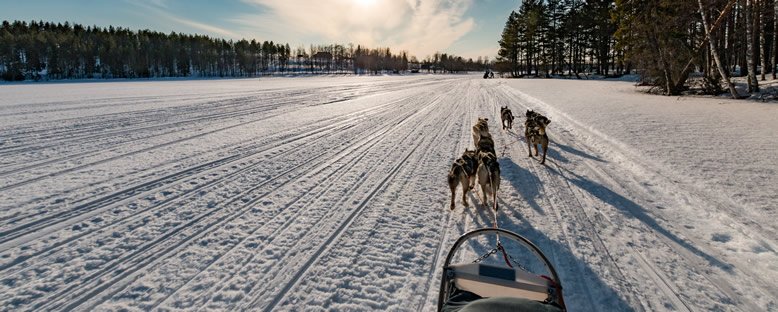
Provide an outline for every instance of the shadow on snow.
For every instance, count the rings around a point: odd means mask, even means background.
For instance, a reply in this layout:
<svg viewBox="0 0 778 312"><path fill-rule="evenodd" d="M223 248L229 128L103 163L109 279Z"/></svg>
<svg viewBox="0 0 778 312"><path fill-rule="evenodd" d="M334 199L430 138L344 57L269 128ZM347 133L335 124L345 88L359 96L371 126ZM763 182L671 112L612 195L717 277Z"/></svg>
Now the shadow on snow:
<svg viewBox="0 0 778 312"><path fill-rule="evenodd" d="M596 182L587 179L570 171L566 172L574 177L571 178L549 167L549 171L562 177L574 185L587 192L604 202L634 217L639 220L654 231L666 237L672 241L712 264L733 275L733 270L732 265L725 263L697 248L685 240L680 238L663 227L652 216L648 214L646 209L633 201Z"/></svg>

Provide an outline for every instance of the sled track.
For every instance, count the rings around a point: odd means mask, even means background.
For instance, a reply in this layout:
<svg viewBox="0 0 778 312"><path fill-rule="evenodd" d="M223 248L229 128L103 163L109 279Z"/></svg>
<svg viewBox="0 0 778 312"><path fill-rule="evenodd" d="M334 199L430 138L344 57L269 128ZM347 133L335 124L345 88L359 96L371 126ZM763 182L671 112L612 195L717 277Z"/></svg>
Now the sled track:
<svg viewBox="0 0 778 312"><path fill-rule="evenodd" d="M611 268L609 272L615 275L615 280L620 281L620 285L623 289L625 278L620 267L616 263L597 232L593 227L593 223L583 210L583 205L574 192L574 188L567 182L561 184L547 172L544 166L539 164L535 156L527 157L527 153L532 153L532 149L528 150L527 143L520 134L508 131L509 141L503 144L513 143L522 147L512 146L511 150L517 150L519 155L513 154L518 159L522 159L527 168L531 168L530 172L537 177L540 184L537 185L542 197L553 216L567 246L571 250L575 250L577 246L573 245L574 237L587 237L591 240L592 246L596 252L594 254L599 255L601 261ZM578 268L576 281L583 281L588 284L589 278L580 273L584 271L582 262L576 261ZM565 225L569 224L562 215L568 213L575 222L571 224L584 226L584 230L576 230ZM630 295L633 291L623 291L619 292L626 295L633 308L643 310ZM563 168L553 159L547 158L547 163L555 167L558 172L562 173ZM587 286L584 290L592 302L595 297L590 291L593 287ZM520 112L531 108L521 103L513 103L521 106ZM500 88L500 94L507 98L511 97ZM557 136L553 140L549 139L550 142L559 142ZM518 119L522 119L523 114L520 114ZM549 149L554 147L549 143ZM573 230L577 233L569 233Z"/></svg>
<svg viewBox="0 0 778 312"><path fill-rule="evenodd" d="M447 253L447 248L443 247L450 244L449 234L454 220L454 215L458 209L451 210L445 204L441 207L444 211L448 210L447 213L446 222L442 223L438 232L441 233L440 239L435 249L428 273L428 279L424 287L420 301L416 306L416 311L421 311L430 300L435 298L429 298L430 290L434 288L440 274L435 274L441 272L443 263L440 261L445 257L444 253ZM460 156L460 151L463 151L463 147L468 145L471 132L471 128L470 123L477 118L473 114L472 108L468 105L466 108L466 114L461 126L462 130L455 148L451 154L454 155L453 160Z"/></svg>
<svg viewBox="0 0 778 312"><path fill-rule="evenodd" d="M264 247L273 242L272 238L277 237L279 232L291 226L300 216L297 212L307 210L307 208L312 207L319 203L317 199L327 193L333 185L330 184L313 196L307 196L314 190L312 189L304 192L301 196L297 197L291 202L286 204L286 209L278 214L274 215L271 220L260 227L252 230L242 239L226 252L222 253L216 258L208 263L206 267L199 271L199 273L191 278L187 279L185 283L171 292L161 301L154 305L155 308L165 301L178 290L184 287L189 283L211 267L215 263L233 251L239 245L243 245L245 239L264 229L271 224L280 221L281 224L270 233L265 235L271 239L265 242ZM350 161L345 166L339 167L332 172L328 173L321 181L325 181L334 179L338 179L345 174L367 155L371 148L380 141L382 136L392 130L392 127L385 126L379 129L380 132L369 135L358 147L353 149L346 154L336 160L337 161L345 159L349 155L359 150L363 150L356 158ZM226 280L232 279L238 271L242 270L254 259L254 255L264 253L264 248L254 251L248 258L239 265L237 269L231 268L232 272L227 276ZM302 200L305 197L310 197L311 201L297 209L291 209L297 202ZM319 169L308 175L315 176L331 165L331 164L321 165ZM400 120L389 124L401 123L412 116L407 116ZM223 287L217 287L217 289L208 293L212 294L218 292ZM221 279L216 285L224 285L225 279ZM204 299L208 301L210 297L207 295ZM282 220L286 217L286 221Z"/></svg>
<svg viewBox="0 0 778 312"><path fill-rule="evenodd" d="M405 157L400 163L390 170L389 175L384 178L377 186L370 189L367 197L363 199L334 232L330 234L309 259L295 274L291 281L288 281L282 289L287 290L293 286L297 281L321 255L332 242L337 239L345 228L350 225L354 217L362 212L366 206L366 203L370 201L383 186L394 177L399 169L418 146L417 144ZM265 310L269 310L282 299L285 291L281 291L270 303L270 307L266 307ZM363 176L355 185L349 193L354 194L355 190L361 187L367 180L369 176ZM248 308L255 308L264 293L262 291L249 303ZM315 227L323 227L323 224L320 219L314 226L309 228L310 232ZM428 103L424 110L437 103L437 99ZM345 199L340 201L342 204L351 200ZM398 128L403 123L397 123L394 129ZM418 124L413 127L415 129L420 125Z"/></svg>
<svg viewBox="0 0 778 312"><path fill-rule="evenodd" d="M56 147L74 142L78 142L108 138L120 138L131 137L131 134L146 131L164 130L204 122L211 122L244 115L265 112L270 109L278 108L286 104L296 103L296 100L287 100L281 103L272 101L284 98L280 93L277 98L263 99L262 102L268 99L269 103L247 108L243 107L256 102L256 98L250 97L236 99L232 98L185 107L176 107L160 110L154 109L125 113L117 113L91 117L87 119L98 118L108 120L85 127L81 125L75 130L68 130L70 124L52 133L50 129L39 130L44 133L51 133L46 136L34 135L22 138L11 138L12 140L29 139L43 140L44 145L11 147L0 150L0 155L5 155L25 153ZM167 134L162 133L143 136L127 141L112 142L109 146L101 146L101 150L108 147L146 139ZM116 128L115 124L132 124L132 127L105 131L101 130ZM79 122L83 117L65 120L59 120L55 122ZM176 116L183 116L183 120L163 122L171 118L176 119L182 118ZM216 107L220 108L217 113L207 114ZM112 115L120 115L121 119L108 119ZM150 115L153 119L143 120ZM198 115L202 110L204 115ZM299 101L305 98L300 96ZM94 134L95 130L101 133ZM8 174L6 171L1 174Z"/></svg>
<svg viewBox="0 0 778 312"><path fill-rule="evenodd" d="M191 241L200 238L209 233L207 230L229 222L246 212L248 208L234 214L230 217L224 217L228 214L223 215L214 222L206 225L204 229L200 230L180 241L174 245L159 252L150 257L153 260L146 263L142 263L130 269L122 270L126 272L111 282L93 289L86 289L90 292L81 299L64 308L66 310L70 310L77 307L106 290L110 287L122 280L126 279L141 269L154 263L164 259L165 255L181 247ZM281 177L289 175L294 172L304 171L303 165L299 165L284 172L250 190L249 192L255 191L264 187L271 182ZM166 240L171 237L176 233L184 229L192 227L196 223L217 211L212 211L202 215L191 222L176 229L173 233L167 234L162 238ZM269 193L265 193L246 203L243 207L248 207L261 199L265 198ZM101 297L104 299L110 298L123 289L121 288L111 290L111 293ZM141 254L144 250L140 250L132 257L148 257L148 254ZM312 165L308 164L304 167L312 167L322 164L323 160ZM149 244L149 248L160 244L161 240ZM238 201L237 197L236 199L226 203L224 207ZM290 183L294 179L291 179L279 185L280 186ZM105 275L114 269L110 267L106 269ZM322 158L323 155L315 155L314 159ZM305 173L294 176L296 178L301 176ZM128 260L116 262L118 263L127 261Z"/></svg>
<svg viewBox="0 0 778 312"><path fill-rule="evenodd" d="M320 94L313 92L307 92L298 98L288 99L287 94L279 94L272 98L264 98L260 100L266 104L245 108L240 107L256 102L256 97L249 97L237 99L227 99L195 106L197 110L187 107L187 110L193 110L195 114L203 111L207 112L217 107L220 113L201 116L194 116L189 119L160 124L159 120L167 120L171 116L175 118L182 113L176 111L168 113L162 118L141 122L152 126L144 125L139 127L127 128L96 134L90 134L96 130L109 128L107 124L116 124L117 120L109 120L86 131L78 130L88 135L58 140L52 144L40 146L27 147L23 149L5 148L0 149L0 155L15 155L67 145L71 142L90 141L106 138L130 138L131 140L122 140L99 145L95 148L90 146L85 148L87 151L64 157L51 159L0 172L0 177L50 164L76 160L89 157L99 153L105 153L111 146L122 145L130 142L146 140L151 138L173 134L189 130L186 128L181 129L177 127L189 126L200 127L227 119L264 113L280 110L272 115L265 115L263 118L226 127L218 128L202 134L181 139L119 155L93 163L86 164L55 173L9 185L1 186L0 191L28 184L32 182L129 156L197 138L202 136L272 118L285 113L296 107L310 106L302 103L309 102L312 97L320 98ZM354 99L354 95L337 97L333 96L317 105L324 105ZM137 137L133 136L134 133L140 133L144 131L164 130L165 129L175 129L170 131ZM126 117L120 124L138 124L138 119ZM131 114L143 116L150 115L156 115L156 111L131 112ZM391 92L391 90L375 90L366 96ZM235 111L220 112L231 107L241 108ZM62 138L62 133L55 133L49 136L55 138ZM65 132L71 134L76 131ZM40 136L35 139L40 140Z"/></svg>
<svg viewBox="0 0 778 312"><path fill-rule="evenodd" d="M439 142L441 137L451 128L455 118L443 118L444 124L434 136L429 136L423 137L419 143L414 145L412 149L390 170L388 175L378 183L378 185L370 189L368 196L363 199L334 232L327 237L325 241L301 267L270 302L263 309L266 311L271 311L287 297L289 292L294 286L298 285L304 276L309 275L314 263L318 262L324 254L330 251L332 247L345 233L347 229L351 227L355 219L363 215L369 203L374 200L379 191L384 191L385 186L398 178L403 172L412 173L416 171L422 163L416 162L408 166L408 160L414 155L418 153L426 155L433 145L431 142ZM250 309L257 308L258 300L263 297L261 292L258 297L254 299L248 307ZM372 246L367 241L376 237L366 237L359 245ZM424 123L417 123L410 132L413 133ZM429 102L436 105L442 100L439 98ZM424 152L416 150L422 145L426 145ZM405 188L406 184L402 184L397 192L399 193ZM451 111L457 111L453 107Z"/></svg>
<svg viewBox="0 0 778 312"><path fill-rule="evenodd" d="M65 170L68 172L75 171L80 168L84 168L135 154L178 143L195 138L195 137L190 137L183 139L177 140L145 149L141 151L136 151L131 153L113 157L107 160L97 161L99 162L84 165L77 168ZM203 155L201 154L196 154L185 158L169 161L144 170L144 171L148 171L169 165L171 163L180 163L189 158L193 158ZM231 148L250 143L254 146L259 146L271 142L264 137L263 143L252 143L251 140L240 142L223 147L224 148ZM244 125L274 117L275 115L269 117L228 127L215 130L196 137L201 137L208 134L216 133L216 132L239 126ZM53 177L66 173L64 172L59 172L57 173L35 179L38 180L48 177ZM318 122L316 124L325 124L337 120L337 118L331 118L331 119ZM20 218L18 216L8 223L12 224L18 222ZM270 137L279 137L283 138L284 134ZM2 217L0 220L4 220L12 217ZM239 150L245 150L248 148L240 148L237 152L242 152ZM70 204L75 204L79 201L71 201ZM256 147L252 147L247 150L251 150ZM26 183L35 182L33 181L27 181ZM305 128L311 128L310 126Z"/></svg>
<svg viewBox="0 0 778 312"><path fill-rule="evenodd" d="M199 97L173 99L180 102L200 100L194 104L190 104L119 113L111 113L87 117L61 119L53 122L64 126L23 131L16 129L12 132L0 130L0 134L5 134L8 141L20 141L34 139L40 143L54 142L48 145L28 147L20 146L4 146L0 151L0 155L24 152L48 148L74 141L110 137L146 130L166 129L175 126L197 122L214 120L264 111L269 108L294 108L286 105L293 103L299 105L313 99L319 105L393 91L406 87L387 83L383 89L368 85L360 85L349 87L322 87L296 92L286 92L275 90L266 90L251 92L239 97L229 94L204 99ZM115 107L117 103L99 105L65 109L72 110ZM130 128L105 131L100 130L115 128L117 124L121 125L132 124ZM22 112L25 114L58 112L62 110ZM169 118L180 119L179 115L185 119L166 123ZM71 127L74 121L80 125L76 130ZM260 106L243 107L258 102ZM144 103L130 102L130 105L136 106ZM46 128L49 123L39 123ZM214 115L213 111L216 108L220 109ZM152 104L161 100L150 100ZM98 134L93 134L94 131L102 131ZM362 90L370 92L360 94ZM351 93L345 93L346 89Z"/></svg>
<svg viewBox="0 0 778 312"><path fill-rule="evenodd" d="M134 253L129 257L125 257L120 261L115 261L114 264L123 263L130 261L136 256L140 255L148 249L160 244L165 240L172 237L176 233L195 224L194 222L198 221L215 212L212 209L209 213L202 215L196 219L182 226L176 228L176 230L171 233L166 234L163 238L152 243L142 248ZM197 232L184 241L174 245L151 257L151 259L162 258L162 256L180 246L185 242L190 240L197 235L206 233L206 229L214 227L217 223L211 223L204 229ZM75 307L97 294L106 289L110 284L101 287L96 290L89 293L84 298L68 307ZM143 266L135 266L131 271L127 271L130 269L120 269L124 272L127 272L117 279L114 280L117 281L128 276L130 272L135 272ZM63 294L77 292L73 289L68 289L53 297L48 299L49 301L63 296ZM104 273L99 274L94 274L87 280L92 280L105 275ZM218 224L223 224L235 218L233 217L226 221L222 218L217 221L225 221ZM286 175L298 168L293 168L278 177ZM260 199L258 198L247 204L244 206L249 206ZM104 272L117 268L113 267L109 267L104 270ZM74 297L81 297L82 292ZM245 210L235 215L239 215L245 212ZM143 254L144 258L148 256L147 254ZM262 185L272 182L270 181L262 184ZM40 306L48 308L51 306ZM263 197L267 195L266 194L261 196ZM146 264L140 263L145 266ZM58 306L52 306L55 308ZM235 200L230 203L237 201ZM312 158L316 159L317 157Z"/></svg>
<svg viewBox="0 0 778 312"><path fill-rule="evenodd" d="M137 211L133 215L115 220L102 227L104 228L114 226L118 224L125 224L147 216L152 208L157 210L171 206L196 194L206 188L228 180L232 177L238 176L250 170L257 169L253 167L247 167L230 173L220 179L216 179L199 185L181 194L167 198L153 206ZM35 254L20 261L6 265L0 269L4 270L11 266L19 264L28 258L33 258L47 252L97 231L103 228L88 231L40 251ZM207 170L203 172L190 170L179 173L187 178L197 178L197 174L206 175L219 167L207 166ZM74 221L53 220L49 223L54 224L65 223L64 228L73 223L78 223L84 217L76 216L68 219L77 219ZM86 211L90 215L102 212L113 207L109 205L98 209ZM136 199L147 195L144 193L125 198L119 198L115 202L123 202L134 198ZM24 234L37 233L39 237L46 233L37 232L40 230L33 229ZM285 152L272 157L277 158L285 156L290 152ZM133 193L139 189L134 188L128 193ZM328 132L324 138L334 135ZM44 224L38 228L45 228L48 224ZM234 162L233 156L226 159L228 159ZM111 196L107 196L108 200L113 198ZM46 255L50 257L57 254ZM18 272L12 272L10 274L14 274ZM171 186L168 183L166 187ZM292 143L288 142L284 145ZM98 204L94 206L100 207ZM302 137L307 137L307 134ZM8 272L3 273L9 274Z"/></svg>
<svg viewBox="0 0 778 312"><path fill-rule="evenodd" d="M190 170L178 174L175 176L187 176L187 175L191 176L194 171ZM31 233L35 231L40 228L45 227L40 225L36 228L31 228L30 231L26 232L25 234ZM227 161L231 160L235 160L231 156L230 158L222 159L220 163L217 164L222 164ZM139 188L134 188L125 192L129 193L137 193L138 189ZM73 239L70 240L53 247L47 249L46 251L62 245L72 240ZM395 102L393 102L382 105L385 107L391 106ZM205 164L209 166L209 167L214 165L214 163L208 163L210 164ZM34 224L26 224L26 228ZM26 255L24 259L30 258L30 257ZM352 120L347 120L346 123L350 122L348 121L354 121ZM4 238L8 237L7 235L3 235ZM358 112L353 115L361 114ZM363 116L359 118L365 118L367 117ZM33 256L37 256L41 254L37 254ZM7 265L4 269L8 269ZM116 197L114 193L113 197ZM106 198L110 198L112 196L110 196ZM20 235L16 235L17 238ZM16 263L19 264L18 260ZM95 230L91 231L90 232L90 233L94 231ZM7 271L4 273L8 273ZM378 110L375 111L378 112ZM62 217L62 215L59 216ZM8 242L7 239L6 242ZM119 220L122 221L124 220ZM20 229L22 228L21 226Z"/></svg>
<svg viewBox="0 0 778 312"><path fill-rule="evenodd" d="M170 184L174 180L182 180L185 178L196 178L199 173L206 174L210 171L230 164L251 156L267 152L271 150L283 150L285 146L300 140L316 135L322 136L321 139L330 137L337 133L334 131L355 120L351 119L340 123L333 126L329 126L328 132L322 132L321 128L298 135L293 138L288 140L280 146L277 146L249 153L230 156L219 160L194 167L181 172L145 183L120 192L109 195L88 204L83 205L72 210L86 210L86 208L99 207L133 198L145 196L149 192L153 192L157 191L155 187L165 186L169 188ZM37 220L33 223L29 223L18 227L17 230L26 229L30 229L22 234L17 234L16 237L26 234L34 233L45 227L47 224L40 225L40 223L48 222L54 224L62 222L63 217L75 217L69 215L70 210L54 217L49 217L44 220ZM161 205L167 204L207 186L217 183L221 183L224 181L212 181L207 184L198 185L197 188L189 191L176 197L167 199ZM230 175L234 176L254 168L246 167ZM289 148L286 152L273 156L273 158L280 158L293 151ZM3 237L7 236L16 231L3 232ZM134 194L145 190L147 191L139 194ZM120 197L120 195L129 195L125 197ZM179 181L180 184L186 181ZM8 242L11 238L3 242ZM256 147L263 145L259 144ZM110 206L104 209L111 208ZM93 212L89 210L86 212Z"/></svg>
<svg viewBox="0 0 778 312"><path fill-rule="evenodd" d="M150 192L154 192L161 186L168 188L173 183L183 183L183 179L202 173L238 162L272 150L283 150L288 145L312 136L330 137L323 136L322 129L332 132L339 127L352 123L357 119L363 119L367 116L358 116L365 112L361 111L350 115L357 117L331 125L305 132L301 134L292 136L292 138L281 141L281 146L265 148L257 150L255 149L267 144L263 142L255 144L243 152L203 164L150 181L141 184L103 197L56 214L52 216L47 216L29 223L20 225L10 230L0 232L0 237L4 237L0 242L0 250L4 249L6 243L19 237L39 230L49 224L58 223L61 219L70 217L81 211L91 212L91 208L105 206L131 198L141 197ZM13 224L25 219L46 213L42 212L38 214L12 218L7 224ZM316 124L329 124L339 118L332 118ZM386 104L381 108L387 108L401 100ZM240 173L252 168L245 168L235 173ZM373 109L375 113L384 112ZM277 158L284 155L273 156ZM24 233L18 234L23 229ZM165 145L177 143L177 141ZM244 124L255 122L251 121Z"/></svg>
<svg viewBox="0 0 778 312"><path fill-rule="evenodd" d="M715 276L703 268L710 265L705 258L690 251L664 235L656 235L656 237L669 247L673 249L679 256L694 267L698 269L695 273L704 278L708 284L716 288L718 292L732 302L736 302L749 308L749 310L755 311L760 309L750 301L745 301L737 294L738 290L734 289L720 278ZM657 284L673 301L677 306L680 302L684 307L676 307L680 309L685 308L689 310L693 310L681 297L678 288L668 282L669 278L659 269L655 265L651 265L640 250L633 245L628 247L632 249L636 259L641 265L652 277ZM619 185L614 179L614 177L604 171L587 164L590 171L604 181L608 181L612 187L618 189ZM750 279L760 282L761 285L771 285L765 281L759 275L745 268L739 268L748 273ZM687 235L685 239L694 241L695 239ZM700 243L695 243L694 246L705 246ZM655 212L660 216L664 217L661 212ZM707 251L703 250L701 252L705 253Z"/></svg>
<svg viewBox="0 0 778 312"><path fill-rule="evenodd" d="M558 182L544 169L546 180L553 184L551 189L557 193L561 190L570 190L569 196L556 196L562 198L574 199L577 203L565 204L566 209L559 211L556 205L551 204L557 218L561 218L565 211L571 211L576 224L585 226L588 233L583 236L592 238L597 255L601 255L613 269L608 271L616 273L615 280L620 282L622 289L619 293L627 297L627 302L632 308L644 310L643 303L637 299L639 292L634 290L611 255L600 236L593 226L599 222L610 222L607 217L599 221L592 220L583 209L587 206L580 199L582 195L579 189L570 184L570 178L564 172L571 172L552 159L546 159L555 172L568 181L561 181L565 186L560 188ZM680 289L670 282L661 269L650 263L638 248L638 243L631 243L620 247L631 251L629 253L637 264L637 269L642 270L651 278L656 286L672 304L675 309L690 311L694 310L687 301L691 300L681 293ZM752 302L743 302L733 289L720 279L707 273L706 266L699 257L669 238L659 233L653 236L670 248L688 264L695 268L694 272L715 288L731 302L738 302L749 307L753 310L759 310ZM597 177L596 181L607 181L604 185L621 193L625 192L620 185L607 170L601 169L591 162L583 161L584 168ZM554 148L554 143L573 146L564 136L556 136L551 141L550 149ZM536 175L542 170L534 159L528 161ZM628 192L645 192L639 188L631 188ZM651 194L642 194L646 198L651 198ZM627 208L626 214L635 214ZM696 243L693 246L704 246L704 244ZM663 217L662 212L653 212ZM565 233L570 229L561 228ZM635 166L645 166L636 162ZM567 233L566 237L574 237ZM689 235L685 239L691 239ZM639 216L632 216L639 219Z"/></svg>
<svg viewBox="0 0 778 312"><path fill-rule="evenodd" d="M220 255L216 258L209 262L207 266L196 275L191 278L187 279L185 283L177 287L169 293L163 299L152 307L155 308L162 304L180 289L186 287L189 283L195 279L203 272L211 268L212 265L228 255L239 245L244 245L245 238L239 241L236 245L227 252ZM309 196L313 190L307 191L296 198L291 202L285 205L284 213L294 213L294 211L287 211L299 201L306 197L310 197L311 199L315 199L325 194L333 185L328 185L325 189L318 192L314 195ZM352 163L346 166L340 167L325 176L324 181L331 179L337 179L343 176L349 170L354 167L355 163ZM255 229L248 233L247 237L251 236L258 231L263 230L268 224L278 220L285 215L280 213L272 217L270 221L261 227ZM293 216L281 226L277 228L271 233L270 237L275 236L279 230L287 227L297 218ZM338 160L344 159L347 154L329 164L320 165L318 170L314 171L313 175L320 173L325 169L329 167ZM242 268L254 258L254 254L252 254L238 267ZM356 160L362 159L368 152L364 151L358 156ZM232 272L226 279L234 278L235 272ZM223 287L219 287L212 292L218 292ZM224 285L222 280L216 285ZM312 201L308 206L312 205L316 201ZM306 207L297 210L301 210Z"/></svg>
<svg viewBox="0 0 778 312"><path fill-rule="evenodd" d="M140 131L158 130L191 125L196 127L200 127L202 122L215 122L224 119L233 118L246 115L265 113L272 110L265 108L278 108L278 104L271 104L255 109L248 109L228 114L223 114L213 115L165 124L133 129L123 129L114 133L104 133L84 138L78 137L70 140L78 142L78 141L99 139L106 138L120 137ZM58 158L42 161L21 167L1 172L0 177L19 172L33 169L50 164L81 159L98 154L112 151L109 147L116 146L121 146L130 142L137 141L179 133L190 129L185 128L159 133L155 133L138 137L128 141L111 142L107 144L103 144L97 149L69 155L65 157ZM162 144L116 156L96 162L86 164L48 175L49 176L57 175L106 162L120 158L197 138L213 133L257 122L277 116L285 112L281 112L263 118L226 127L215 129L197 136L192 136L174 141L166 142ZM37 147L33 149L16 152L8 150L8 154L14 154L30 152L35 150L46 149L59 146L66 142L58 142L52 145ZM18 185L3 186L2 189L12 188L18 186L39 180L39 178L30 180ZM282 104L291 104L295 101L290 101Z"/></svg>
<svg viewBox="0 0 778 312"><path fill-rule="evenodd" d="M228 180L232 177L238 176L250 170L257 169L253 167L247 167L231 173L223 177L198 185L182 194L167 198L153 206L137 211L133 215L116 220L108 224L103 226L103 228L111 227L120 224L128 223L147 216L152 208L158 210L171 206L198 193L203 189L210 187ZM43 236L47 232L40 231L51 224L67 227L74 223L76 223L85 218L78 215L67 219L77 219L74 221L63 221L64 217L57 219L49 220L49 223L39 225L37 224L20 227L25 229L32 228L26 232L15 237L35 233L39 236ZM97 231L101 229L94 229L72 237L65 241L56 244L37 253L1 267L0 270L5 270L10 267L17 265L29 258L33 258ZM133 196L125 198L115 198L116 194L104 198L116 200L109 203L117 203L146 196L148 192L157 192L154 190L138 194L132 194L139 190L139 188L134 188L126 192ZM185 171L177 175L187 178L195 178L199 175L206 175L213 170L221 168L207 165L207 169L203 172L191 170ZM111 209L114 206L109 205L102 207L103 202L99 201L93 206L102 208L85 211L85 213L92 215ZM282 149L285 145L290 144L298 139L308 137L311 133L307 133L296 139L292 140L272 149ZM234 157L228 157L229 163L220 164L221 167L237 161ZM291 152L283 152L272 157L275 158L282 158ZM328 131L321 139L330 137L336 133L332 131ZM14 274L19 272L4 272L4 276L7 274ZM162 183L165 187L169 188L171 184ZM48 258L57 254L48 254ZM11 241L8 245L15 245ZM181 181L176 183L182 183L187 181ZM265 150L258 153L267 152ZM165 181L170 179L160 179ZM321 131L313 131L321 133Z"/></svg>

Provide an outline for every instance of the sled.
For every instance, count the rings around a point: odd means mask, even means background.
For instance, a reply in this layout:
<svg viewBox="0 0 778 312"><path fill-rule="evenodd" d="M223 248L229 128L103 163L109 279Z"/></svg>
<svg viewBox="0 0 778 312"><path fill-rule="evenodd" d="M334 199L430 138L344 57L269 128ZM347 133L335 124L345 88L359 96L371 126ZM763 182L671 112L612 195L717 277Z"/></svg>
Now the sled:
<svg viewBox="0 0 778 312"><path fill-rule="evenodd" d="M438 311L565 311L561 282L552 265L538 247L522 236L513 232L497 228L482 228L464 234L454 243L447 256L444 264L439 292ZM466 242L475 238L490 235L497 235L496 247L471 263L452 264L451 262L459 248ZM538 275L530 272L508 254L500 241L501 238L517 242L532 254L545 268L548 275ZM501 252L507 266L482 263L487 257ZM514 260L513 266L508 259Z"/></svg>

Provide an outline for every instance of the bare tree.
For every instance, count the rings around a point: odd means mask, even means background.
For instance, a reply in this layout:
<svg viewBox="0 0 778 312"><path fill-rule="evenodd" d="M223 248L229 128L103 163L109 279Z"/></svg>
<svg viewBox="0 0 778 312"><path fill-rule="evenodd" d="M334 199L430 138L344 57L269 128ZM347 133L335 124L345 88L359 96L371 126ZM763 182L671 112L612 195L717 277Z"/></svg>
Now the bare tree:
<svg viewBox="0 0 778 312"><path fill-rule="evenodd" d="M718 69L719 73L724 81L727 87L730 91L734 99L739 99L741 98L734 86L730 81L726 70L722 64L713 39L711 36L711 30L708 23L706 10L705 10L703 5L702 0L698 0L698 2L703 24L710 48L710 52L714 59ZM726 14L727 9L735 2L731 0L721 15Z"/></svg>
<svg viewBox="0 0 778 312"><path fill-rule="evenodd" d="M775 8L773 11L773 58L771 71L773 72L773 79L776 79L775 61L777 59L775 55L778 54L778 1L775 1Z"/></svg>
<svg viewBox="0 0 778 312"><path fill-rule="evenodd" d="M758 0L750 0L746 2L745 18L746 26L746 39L747 43L746 54L746 58L748 69L748 92L751 93L759 91L758 81L756 77L756 63L754 58L759 56L758 47L758 28L759 30L757 4Z"/></svg>
<svg viewBox="0 0 778 312"><path fill-rule="evenodd" d="M760 78L762 81L766 81L765 75L768 68L767 63L767 59L769 50L766 51L766 41L765 35L767 24L766 26L767 16L767 5L764 4L768 1L763 0L758 4L760 14L758 14L760 19L757 30L759 33L759 50L761 62L761 74Z"/></svg>

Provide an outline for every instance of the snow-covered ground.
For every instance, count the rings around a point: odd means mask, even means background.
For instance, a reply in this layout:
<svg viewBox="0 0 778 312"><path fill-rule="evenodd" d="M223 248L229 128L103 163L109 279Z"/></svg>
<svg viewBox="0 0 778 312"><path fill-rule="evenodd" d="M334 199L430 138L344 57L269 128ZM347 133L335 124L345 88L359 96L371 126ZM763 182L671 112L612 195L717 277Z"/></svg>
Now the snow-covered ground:
<svg viewBox="0 0 778 312"><path fill-rule="evenodd" d="M480 79L480 75L378 77L313 77L223 80L153 81L0 85L0 305L11 310L388 310L435 310L442 261L453 241L467 230L493 225L492 213L470 195L470 207L463 207L458 195L454 212L448 209L449 191L445 181L451 162L473 143L469 129L478 117L489 117L502 170L498 225L526 236L544 251L561 276L569 311L654 310L778 310L778 246L777 225L778 111L776 104L707 98L678 98L637 94L629 82L608 81ZM552 142L545 166L527 155L522 122L527 107L541 112L552 120L548 130ZM513 131L500 131L498 110L507 104L518 116ZM458 258L471 260L492 247L476 245Z"/></svg>

